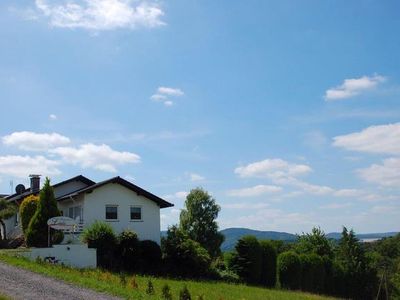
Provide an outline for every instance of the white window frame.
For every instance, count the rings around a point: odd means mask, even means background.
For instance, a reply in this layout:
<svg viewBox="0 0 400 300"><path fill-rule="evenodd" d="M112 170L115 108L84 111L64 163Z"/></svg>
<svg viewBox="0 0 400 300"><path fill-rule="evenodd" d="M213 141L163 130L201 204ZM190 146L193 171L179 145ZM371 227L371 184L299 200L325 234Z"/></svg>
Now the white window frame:
<svg viewBox="0 0 400 300"><path fill-rule="evenodd" d="M129 213L129 217L131 222L142 222L143 220L143 207L140 205L131 205L130 208ZM141 218L139 219L132 219L131 216L131 208L140 208L140 212Z"/></svg>
<svg viewBox="0 0 400 300"><path fill-rule="evenodd" d="M110 222L118 222L119 220L119 206L115 204L106 204L105 207L105 216L104 214L105 221ZM107 219L107 207L116 207L117 211L117 218L115 219Z"/></svg>

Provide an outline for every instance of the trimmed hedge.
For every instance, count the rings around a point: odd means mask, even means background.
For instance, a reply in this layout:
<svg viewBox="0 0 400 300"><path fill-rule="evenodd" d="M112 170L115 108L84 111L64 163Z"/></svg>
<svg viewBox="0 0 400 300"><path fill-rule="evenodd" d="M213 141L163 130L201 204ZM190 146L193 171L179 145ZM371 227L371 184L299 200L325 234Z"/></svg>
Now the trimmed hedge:
<svg viewBox="0 0 400 300"><path fill-rule="evenodd" d="M248 235L243 237L239 239L235 247L235 252L234 252L230 262L230 268L237 273L238 276L244 281L248 283L256 284L260 282L261 273L262 267L262 250L260 245L256 237Z"/></svg>
<svg viewBox="0 0 400 300"><path fill-rule="evenodd" d="M302 254L299 256L301 264L301 288L303 291L316 292L324 292L325 286L325 277L326 277L324 261L319 255L313 253L311 254Z"/></svg>
<svg viewBox="0 0 400 300"><path fill-rule="evenodd" d="M277 257L277 253L275 248L272 242L268 240L262 240L259 242L261 247L262 257L261 272L260 279L260 283L268 287L275 287L276 283L276 279Z"/></svg>
<svg viewBox="0 0 400 300"><path fill-rule="evenodd" d="M162 255L161 249L159 245L155 242L151 240L142 240L144 241L140 241L141 257L146 267L147 266L152 267L157 266L161 263Z"/></svg>
<svg viewBox="0 0 400 300"><path fill-rule="evenodd" d="M282 252L278 257L277 264L277 269L280 285L283 288L288 289L295 290L300 288L301 278L301 263L298 254L292 251Z"/></svg>
<svg viewBox="0 0 400 300"><path fill-rule="evenodd" d="M102 267L109 268L115 265L114 262L114 251L117 245L117 238L112 227L107 223L99 221L96 221L84 229L81 238L83 242L87 243L89 248L97 248L97 257L98 265Z"/></svg>
<svg viewBox="0 0 400 300"><path fill-rule="evenodd" d="M140 246L138 238L136 233L130 229L126 229L119 234L118 239L118 254L122 268L128 270L133 270L137 267L140 257Z"/></svg>
<svg viewBox="0 0 400 300"><path fill-rule="evenodd" d="M19 212L21 223L23 233L25 234L28 228L29 224L37 209L39 202L39 197L34 195L30 195L23 200L19 208Z"/></svg>

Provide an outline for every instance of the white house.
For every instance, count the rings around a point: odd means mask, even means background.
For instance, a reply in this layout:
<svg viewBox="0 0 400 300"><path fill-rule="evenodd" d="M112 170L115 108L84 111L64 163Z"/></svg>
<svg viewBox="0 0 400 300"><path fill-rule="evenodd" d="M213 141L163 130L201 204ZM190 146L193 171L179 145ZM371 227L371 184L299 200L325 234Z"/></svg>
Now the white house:
<svg viewBox="0 0 400 300"><path fill-rule="evenodd" d="M125 229L133 229L138 235L139 239L144 240L152 240L160 244L160 209L174 206L172 204L126 180L120 177L116 177L103 181L97 183L81 175L77 176L53 185L55 196L60 210L64 216L70 217L78 221L80 230L97 220L109 223L114 229L118 233ZM33 194L38 194L40 187L40 176L36 175L30 175L31 187L27 189L21 185L17 186L15 194L6 197L7 201L14 202L19 205L26 196ZM18 215L6 221L7 235L13 235L19 229L18 222Z"/></svg>

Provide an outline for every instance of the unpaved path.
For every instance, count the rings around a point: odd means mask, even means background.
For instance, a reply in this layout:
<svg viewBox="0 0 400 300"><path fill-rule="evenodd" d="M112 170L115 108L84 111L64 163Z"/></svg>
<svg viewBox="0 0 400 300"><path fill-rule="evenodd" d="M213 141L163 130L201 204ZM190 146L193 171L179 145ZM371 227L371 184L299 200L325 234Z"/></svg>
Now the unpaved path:
<svg viewBox="0 0 400 300"><path fill-rule="evenodd" d="M48 277L9 265L0 262L0 293L8 296L13 299L20 299L43 300L47 299L68 300L76 299L95 300L114 300L121 299L72 285L59 280Z"/></svg>

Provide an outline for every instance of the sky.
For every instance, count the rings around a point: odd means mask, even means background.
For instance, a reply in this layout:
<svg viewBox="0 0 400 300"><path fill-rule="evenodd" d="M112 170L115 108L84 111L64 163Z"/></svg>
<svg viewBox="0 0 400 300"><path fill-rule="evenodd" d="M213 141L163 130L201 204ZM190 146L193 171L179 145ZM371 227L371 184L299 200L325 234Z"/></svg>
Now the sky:
<svg viewBox="0 0 400 300"><path fill-rule="evenodd" d="M161 210L161 229L178 222L186 195L192 188L201 187L210 193L221 207L218 220L220 228L239 227L300 233L319 225L325 232L340 231L344 225L360 233L400 230L400 2L393 1L285 1L177 0L173 1L137 0L55 0L17 1L5 0L0 2L0 193L9 194L18 183L29 185L28 174L47 176L55 183L80 174L97 181L120 176L173 203L175 207Z"/></svg>

